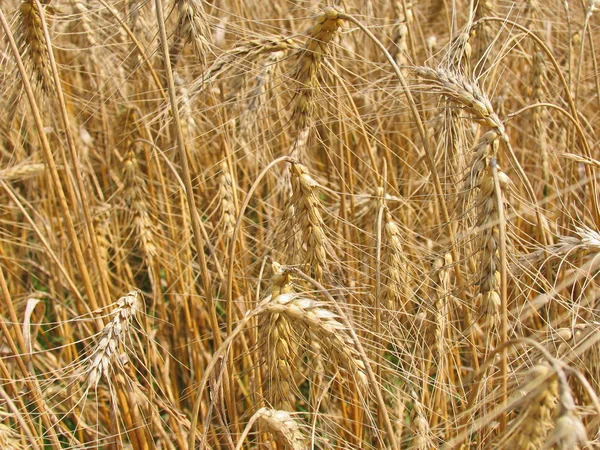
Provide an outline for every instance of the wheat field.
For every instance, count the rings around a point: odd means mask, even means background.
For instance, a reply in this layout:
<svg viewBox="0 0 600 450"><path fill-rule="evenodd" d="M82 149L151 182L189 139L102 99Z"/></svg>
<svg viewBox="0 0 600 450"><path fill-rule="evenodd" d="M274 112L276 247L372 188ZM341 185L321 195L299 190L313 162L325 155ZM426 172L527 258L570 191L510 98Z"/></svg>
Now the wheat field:
<svg viewBox="0 0 600 450"><path fill-rule="evenodd" d="M0 13L0 449L75 449L203 449L578 450L600 448L600 180L600 73L596 49L600 44L600 2L593 0L341 0L333 2L306 0L1 0Z"/></svg>

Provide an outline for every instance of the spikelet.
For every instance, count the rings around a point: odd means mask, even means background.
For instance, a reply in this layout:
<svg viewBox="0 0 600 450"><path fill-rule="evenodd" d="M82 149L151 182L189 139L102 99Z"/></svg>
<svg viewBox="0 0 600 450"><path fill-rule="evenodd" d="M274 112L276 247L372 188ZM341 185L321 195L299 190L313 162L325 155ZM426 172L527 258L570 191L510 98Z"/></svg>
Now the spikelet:
<svg viewBox="0 0 600 450"><path fill-rule="evenodd" d="M267 400L277 409L294 410L293 399L297 388L294 381L293 370L297 353L297 347L290 321L282 314L275 313L262 316L260 324L261 332L259 336L260 348L264 350L267 375ZM277 262L272 262L273 274L271 281L271 295L274 297L291 292L289 274L285 274Z"/></svg>
<svg viewBox="0 0 600 450"><path fill-rule="evenodd" d="M338 30L344 23L339 17L341 11L334 7L328 6L316 17L316 22L308 31L308 38L303 49L299 52L296 70L293 78L298 86L296 93L296 104L293 115L299 133L309 126L313 107L314 95L319 83L318 76L322 60L328 51L328 46Z"/></svg>
<svg viewBox="0 0 600 450"><path fill-rule="evenodd" d="M490 330L495 327L501 303L500 293L501 283L499 247L500 248L500 212L498 208L496 195L500 195L503 203L507 203L504 191L509 185L510 179L502 172L498 170L501 192L497 193L494 184L492 169L489 165L480 182L477 200L477 226L480 231L479 235L480 243L480 264L481 274L479 282L480 288L480 304L481 314L484 318L484 325L486 330Z"/></svg>
<svg viewBox="0 0 600 450"><path fill-rule="evenodd" d="M5 169L0 170L0 180L7 181L19 181L40 176L45 172L45 165L41 163L34 163L24 162Z"/></svg>
<svg viewBox="0 0 600 450"><path fill-rule="evenodd" d="M310 175L307 168L300 164L293 164L291 167L292 197L290 203L295 206L294 213L294 219L301 230L304 254L304 263L307 267L307 271L313 273L316 280L319 281L323 279L324 271L327 265L326 256L327 239L324 231L325 227L320 211L322 207L318 197L318 184Z"/></svg>
<svg viewBox="0 0 600 450"><path fill-rule="evenodd" d="M580 418L574 412L563 409L560 414L555 423L555 427L549 435L546 442L541 450L547 450L551 449L560 450L573 450L583 448L587 442L587 435L585 427Z"/></svg>
<svg viewBox="0 0 600 450"><path fill-rule="evenodd" d="M292 450L302 450L307 449L305 439L297 422L289 412L285 411L265 408L261 408L257 413L259 421L259 425L272 434L277 442L283 445L283 447Z"/></svg>
<svg viewBox="0 0 600 450"><path fill-rule="evenodd" d="M494 110L489 99L482 91L475 81L470 81L464 76L448 70L440 69L436 70L428 67L416 67L414 70L417 75L428 82L429 88L433 88L435 91L460 105L471 114L477 122L488 126L495 130L499 135L503 135L505 129L503 124Z"/></svg>
<svg viewBox="0 0 600 450"><path fill-rule="evenodd" d="M552 448L556 450L574 450L585 447L588 442L586 429L579 416L576 411L576 404L565 374L560 368L556 373L558 381L558 402L560 406L558 417L555 422L555 426L543 446L541 450L549 450Z"/></svg>
<svg viewBox="0 0 600 450"><path fill-rule="evenodd" d="M209 46L208 36L210 35L206 19L206 15L201 0L176 0L179 16L172 44L169 51L169 56L173 67L176 66L185 45L191 43L193 47L196 58L204 65Z"/></svg>
<svg viewBox="0 0 600 450"><path fill-rule="evenodd" d="M324 308L324 305L314 300L292 293L288 293L273 297L265 304L265 312L269 314L282 314L293 324L301 324L306 330L319 339L324 350L335 364L353 375L355 380L365 387L367 386L367 378L363 361L359 358L346 328L334 313Z"/></svg>
<svg viewBox="0 0 600 450"><path fill-rule="evenodd" d="M130 325L139 307L138 302L139 290L135 290L120 298L116 303L116 307L111 314L112 318L105 326L101 333L101 337L89 358L89 364L88 385L92 387L96 388L102 376L108 377L113 369L113 365L118 347L124 340Z"/></svg>
<svg viewBox="0 0 600 450"><path fill-rule="evenodd" d="M18 435L13 428L3 423L0 423L0 448L6 449L17 450L25 449L26 448Z"/></svg>
<svg viewBox="0 0 600 450"><path fill-rule="evenodd" d="M109 218L110 206L106 205L99 208L93 218L94 229L96 236L97 246L99 255L98 255L102 270L106 273L110 273L110 250L111 246L110 237Z"/></svg>
<svg viewBox="0 0 600 450"><path fill-rule="evenodd" d="M447 155L445 159L446 163L439 168L445 172L450 170L452 172L444 176L454 177L457 174L463 173L465 157L464 153L467 146L465 142L465 135L467 130L462 119L462 111L454 106L454 101L449 98L446 101L446 106L444 110L445 118L444 124L446 128L445 133L445 147ZM453 70L462 75L469 73L471 53L470 36L468 33L464 32L458 34L453 40L447 53L444 59L443 64L447 71ZM457 178L455 182L459 181Z"/></svg>
<svg viewBox="0 0 600 450"><path fill-rule="evenodd" d="M422 403L415 399L411 426L413 433L413 437L410 448L412 450L433 450L434 447L432 439L430 426L425 415L424 407Z"/></svg>
<svg viewBox="0 0 600 450"><path fill-rule="evenodd" d="M395 13L398 19L394 25L394 33L392 38L393 46L389 49L390 53L403 72L404 75L407 76L407 71L406 67L409 63L408 53L409 54L408 38L409 36L409 26L413 20L412 5L407 3L406 8L407 14L405 14L403 6L398 1L394 6Z"/></svg>
<svg viewBox="0 0 600 450"><path fill-rule="evenodd" d="M234 195L234 183L231 175L230 168L227 158L225 156L221 161L218 179L218 195L220 207L221 222L225 237L229 240L232 236L234 231L237 215L235 207Z"/></svg>
<svg viewBox="0 0 600 450"><path fill-rule="evenodd" d="M383 282L382 291L382 304L389 311L397 311L405 315L412 312L411 297L408 292L409 287L408 278L408 261L402 246L400 229L395 221L388 208L385 206L384 213L382 259L382 278Z"/></svg>
<svg viewBox="0 0 600 450"><path fill-rule="evenodd" d="M193 81L189 89L189 94L191 98L200 92L207 86L225 76L226 71L234 69L234 75L245 69L247 69L248 65L263 55L268 54L282 52L286 52L292 49L297 49L296 43L290 38L279 36L274 37L268 36L244 42L220 56L202 75Z"/></svg>
<svg viewBox="0 0 600 450"><path fill-rule="evenodd" d="M134 236L148 260L153 259L157 254L154 242L154 225L151 219L146 198L146 184L144 179L140 174L140 170L137 159L133 149L127 153L123 173L124 190L123 191L123 198L131 215L131 220L134 231Z"/></svg>
<svg viewBox="0 0 600 450"><path fill-rule="evenodd" d="M432 266L432 274L431 278L433 283L432 290L432 299L433 307L428 310L429 316L428 322L433 329L429 332L427 337L431 340L427 346L427 350L432 352L434 358L438 360L437 370L438 374L442 372L442 366L446 348L445 340L446 328L448 326L449 308L448 304L450 300L451 291L452 259L452 255L448 253L441 257L436 259Z"/></svg>
<svg viewBox="0 0 600 450"><path fill-rule="evenodd" d="M575 227L575 234L578 236L558 236L556 244L551 245L544 249L540 249L521 257L513 269L519 272L525 270L537 269L547 265L561 261L568 256L576 254L585 258L595 257L600 251L600 232L585 226L580 227Z"/></svg>
<svg viewBox="0 0 600 450"><path fill-rule="evenodd" d="M48 51L46 45L40 15L44 13L39 10L37 4L31 0L26 0L21 3L19 7L20 17L20 41L21 51L32 69L34 81L45 91L51 90L51 80L52 79Z"/></svg>
<svg viewBox="0 0 600 450"><path fill-rule="evenodd" d="M507 448L513 448L517 450L539 450L544 442L548 431L552 424L552 414L557 405L558 391L558 378L554 375L550 375L551 368L542 364L531 369L526 376L525 386L530 388L522 394L527 396L524 406L522 407L509 430L513 433L507 444Z"/></svg>
<svg viewBox="0 0 600 450"><path fill-rule="evenodd" d="M548 112L546 108L532 108L532 126L533 146L536 154L540 156L543 181L546 183L544 195L549 195L550 184L549 157L547 138L547 125L549 122ZM532 72L532 84L531 103L540 103L544 101L544 91L546 75L546 71L543 53L539 52L534 53Z"/></svg>

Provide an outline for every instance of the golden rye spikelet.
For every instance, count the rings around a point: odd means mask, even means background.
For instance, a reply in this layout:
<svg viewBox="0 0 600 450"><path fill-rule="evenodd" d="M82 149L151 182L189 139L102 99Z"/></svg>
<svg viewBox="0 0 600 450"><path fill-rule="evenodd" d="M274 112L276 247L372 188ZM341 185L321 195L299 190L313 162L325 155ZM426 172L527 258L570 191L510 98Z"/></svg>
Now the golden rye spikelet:
<svg viewBox="0 0 600 450"><path fill-rule="evenodd" d="M384 214L383 237L382 260L382 278L383 282L382 291L382 304L389 311L397 311L406 314L412 312L411 297L408 293L409 286L408 279L408 265L409 263L402 246L400 229L394 219L388 208L384 207Z"/></svg>
<svg viewBox="0 0 600 450"><path fill-rule="evenodd" d="M22 440L15 430L11 427L1 422L0 423L0 448L15 450L23 450L26 448L30 448L24 445Z"/></svg>
<svg viewBox="0 0 600 450"><path fill-rule="evenodd" d="M414 407L412 415L411 427L413 433L413 437L410 448L412 450L434 450L434 445L431 434L431 429L428 421L425 415L425 410L422 403L415 399L414 402Z"/></svg>
<svg viewBox="0 0 600 450"><path fill-rule="evenodd" d="M409 31L409 26L413 21L412 5L410 4L405 5L407 14L405 14L404 9L400 2L396 2L394 5L395 14L398 18L394 25L394 30L392 40L393 44L390 49L390 53L398 65L406 74L406 67L409 63L409 47L408 43Z"/></svg>
<svg viewBox="0 0 600 450"><path fill-rule="evenodd" d="M146 183L144 179L140 174L140 168L133 148L127 153L123 173L123 181L124 185L123 198L130 213L135 238L148 260L152 259L156 256L157 252L154 240L154 223L150 216L148 205L146 198Z"/></svg>
<svg viewBox="0 0 600 450"><path fill-rule="evenodd" d="M514 266L512 269L519 273L526 270L532 270L553 264L575 254L587 258L593 258L597 256L600 251L600 233L586 226L575 227L575 232L576 236L558 236L556 243L545 248L523 255Z"/></svg>
<svg viewBox="0 0 600 450"><path fill-rule="evenodd" d="M439 360L437 368L438 374L442 371L442 363L445 353L445 341L446 327L448 326L449 310L449 304L451 296L452 286L451 278L452 274L452 266L453 262L451 254L447 253L442 257L438 258L433 262L431 271L432 273L431 277L433 285L431 294L432 298L433 307L428 310L430 316L428 321L433 330L428 333L428 338L432 340L428 342L427 351L431 351L435 358Z"/></svg>
<svg viewBox="0 0 600 450"><path fill-rule="evenodd" d="M445 147L448 153L445 160L449 162L443 165L442 170L451 172L447 176L453 177L457 182L456 175L464 172L465 151L466 145L465 138L469 129L464 124L462 111L454 106L452 99L447 98L444 111L445 117ZM470 70L471 46L469 42L470 37L468 33L463 32L458 34L452 42L443 62L443 66L449 70L453 70L463 75L467 74Z"/></svg>
<svg viewBox="0 0 600 450"><path fill-rule="evenodd" d="M207 86L223 77L228 70L234 69L234 74L247 69L250 64L264 54L283 52L298 48L293 39L281 36L265 36L260 38L244 42L230 50L219 56L213 64L199 77L193 81L189 89L189 95L193 96L200 92Z"/></svg>
<svg viewBox="0 0 600 450"><path fill-rule="evenodd" d="M548 135L547 131L549 120L549 115L546 108L533 108L531 112L532 116L532 130L531 134L533 138L532 146L540 157L542 173L542 178L546 184L544 194L549 195L548 191L550 184L549 156L548 147ZM542 103L545 97L544 92L545 87L546 71L544 56L542 52L538 51L534 53L532 71L532 82L531 103Z"/></svg>
<svg viewBox="0 0 600 450"><path fill-rule="evenodd" d="M466 32L461 32L455 37L450 45L449 51L445 58L444 65L447 71L453 70L460 74L465 75L470 73L470 61L472 52L472 48L470 42L471 36Z"/></svg>
<svg viewBox="0 0 600 450"><path fill-rule="evenodd" d="M585 447L588 442L586 428L581 419L576 411L576 404L566 376L561 367L553 367L556 371L555 375L558 381L558 402L560 406L559 414L555 422L555 427L548 436L541 450L577 450Z"/></svg>
<svg viewBox="0 0 600 450"><path fill-rule="evenodd" d="M565 409L561 409L559 416L555 422L555 427L549 435L541 450L548 450L552 449L559 450L574 450L583 448L587 443L587 434L585 426L577 415L572 411Z"/></svg>
<svg viewBox="0 0 600 450"><path fill-rule="evenodd" d="M93 217L94 230L96 235L97 246L99 254L99 260L101 264L101 270L105 270L105 273L110 273L110 251L111 245L109 221L110 219L110 206L106 205L98 209Z"/></svg>
<svg viewBox="0 0 600 450"><path fill-rule="evenodd" d="M501 220L506 221L505 209L498 211L497 194L501 197L503 203L506 203L505 189L510 185L510 179L503 172L498 169L498 176L500 188L500 192L496 192L492 170L489 165L481 179L476 202L478 214L477 219L477 226L480 231L480 264L481 274L479 282L480 292L480 306L486 329L490 330L495 326L501 303L500 291L501 287L500 261L499 250L500 246ZM501 219L500 214L505 216ZM494 144L499 143L495 140Z"/></svg>

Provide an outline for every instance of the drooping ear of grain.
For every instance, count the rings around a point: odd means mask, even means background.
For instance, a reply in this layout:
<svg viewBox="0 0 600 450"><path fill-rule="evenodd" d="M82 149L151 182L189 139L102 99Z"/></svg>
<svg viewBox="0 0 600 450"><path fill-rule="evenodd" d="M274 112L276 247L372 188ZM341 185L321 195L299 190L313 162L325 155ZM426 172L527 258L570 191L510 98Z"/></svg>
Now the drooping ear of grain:
<svg viewBox="0 0 600 450"><path fill-rule="evenodd" d="M495 130L499 135L503 134L505 129L502 122L496 113L488 97L484 93L476 82L468 79L464 76L448 70L440 69L435 70L428 67L416 67L415 72L418 76L427 81L430 86L437 92L447 97L464 108L473 115L474 120Z"/></svg>

